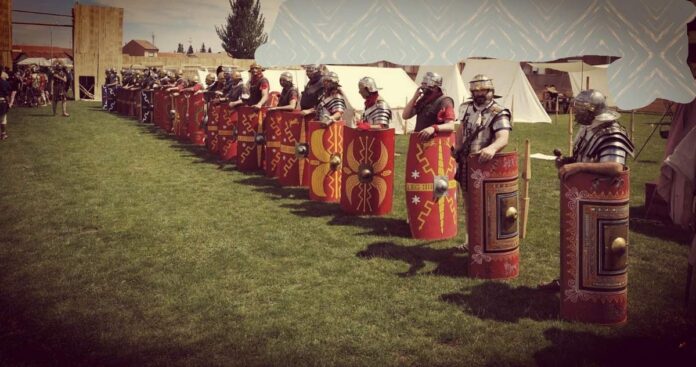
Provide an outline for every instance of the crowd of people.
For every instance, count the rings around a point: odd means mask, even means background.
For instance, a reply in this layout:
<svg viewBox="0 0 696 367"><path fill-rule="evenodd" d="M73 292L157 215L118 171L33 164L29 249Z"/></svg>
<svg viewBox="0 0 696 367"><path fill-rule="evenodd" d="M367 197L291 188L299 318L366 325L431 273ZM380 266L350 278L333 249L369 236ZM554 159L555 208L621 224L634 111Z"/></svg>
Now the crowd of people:
<svg viewBox="0 0 696 367"><path fill-rule="evenodd" d="M16 107L44 107L51 104L53 108L53 115L56 115L56 108L59 100L62 104L62 115L68 118L67 105L67 96L72 80L72 72L60 61L56 61L51 67L41 67L37 65L19 66L13 71L8 67L0 66L1 77L0 86L0 140L8 139L7 126L7 114L10 109Z"/></svg>

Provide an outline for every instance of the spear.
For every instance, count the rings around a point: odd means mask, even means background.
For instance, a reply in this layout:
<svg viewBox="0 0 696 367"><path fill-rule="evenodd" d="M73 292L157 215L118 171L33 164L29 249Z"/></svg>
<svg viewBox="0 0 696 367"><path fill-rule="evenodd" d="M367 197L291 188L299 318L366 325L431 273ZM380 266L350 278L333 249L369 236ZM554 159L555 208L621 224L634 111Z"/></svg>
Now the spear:
<svg viewBox="0 0 696 367"><path fill-rule="evenodd" d="M523 182L523 196L522 219L520 235L523 240L526 236L526 232L528 219L530 198L529 197L529 185L531 178L531 170L530 147L530 142L527 138L525 141L525 161L523 175L522 174Z"/></svg>

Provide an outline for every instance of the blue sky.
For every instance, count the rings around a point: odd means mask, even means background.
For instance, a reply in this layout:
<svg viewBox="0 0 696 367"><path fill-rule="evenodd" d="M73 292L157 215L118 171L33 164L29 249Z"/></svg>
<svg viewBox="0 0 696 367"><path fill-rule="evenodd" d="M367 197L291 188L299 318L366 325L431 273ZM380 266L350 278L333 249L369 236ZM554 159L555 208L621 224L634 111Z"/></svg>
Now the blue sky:
<svg viewBox="0 0 696 367"><path fill-rule="evenodd" d="M124 8L123 44L133 39L143 39L151 41L154 32L156 46L163 52L174 52L178 43L184 43L186 49L190 42L197 52L203 43L214 52L222 51L220 40L215 31L215 27L224 24L230 9L228 0L83 0L79 3L109 6ZM51 45L71 48L72 28L13 25L13 43L18 44ZM70 15L75 0L12 0L13 9L53 13ZM13 21L61 24L71 24L71 18L37 15L13 12ZM284 0L261 0L262 12L266 18L266 32L269 32L274 21L280 4Z"/></svg>

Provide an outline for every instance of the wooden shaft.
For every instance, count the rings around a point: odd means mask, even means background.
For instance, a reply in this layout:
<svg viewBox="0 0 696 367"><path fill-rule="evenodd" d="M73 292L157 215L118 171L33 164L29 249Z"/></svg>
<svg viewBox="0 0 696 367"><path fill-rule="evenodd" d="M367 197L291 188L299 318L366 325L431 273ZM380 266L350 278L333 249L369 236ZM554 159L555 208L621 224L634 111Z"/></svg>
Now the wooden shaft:
<svg viewBox="0 0 696 367"><path fill-rule="evenodd" d="M529 194L529 186L531 178L531 159L530 155L531 149L530 141L527 139L525 142L525 160L524 169L522 177L523 177L522 207L520 232L520 236L523 240L526 236L530 201Z"/></svg>
<svg viewBox="0 0 696 367"><path fill-rule="evenodd" d="M568 152L568 156L572 156L573 154L573 114L572 107L569 111L568 130L569 141Z"/></svg>
<svg viewBox="0 0 696 367"><path fill-rule="evenodd" d="M630 136L630 138L633 142L634 138L635 129L634 122L635 114L635 110L631 110L630 125L629 130Z"/></svg>

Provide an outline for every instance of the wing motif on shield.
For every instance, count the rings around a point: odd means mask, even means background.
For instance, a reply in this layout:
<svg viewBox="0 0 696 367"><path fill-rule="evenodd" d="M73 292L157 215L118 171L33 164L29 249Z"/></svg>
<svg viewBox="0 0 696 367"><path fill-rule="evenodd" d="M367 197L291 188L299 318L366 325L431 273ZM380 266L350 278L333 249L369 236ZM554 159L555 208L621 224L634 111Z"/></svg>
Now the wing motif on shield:
<svg viewBox="0 0 696 367"><path fill-rule="evenodd" d="M387 165L389 157L388 150L384 143L380 141L379 159L375 160L372 148L377 141L373 138L367 137L361 137L357 139L359 145L356 150L355 144L355 140L350 142L347 148L346 156L347 162L347 167L344 167L344 171L348 176L345 183L348 202L352 204L353 196L353 191L358 187L357 204L358 209L366 211L373 209L369 207L373 192L376 191L378 196L378 205L381 205L387 193L387 183L383 176L388 176L392 173L385 169Z"/></svg>

